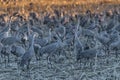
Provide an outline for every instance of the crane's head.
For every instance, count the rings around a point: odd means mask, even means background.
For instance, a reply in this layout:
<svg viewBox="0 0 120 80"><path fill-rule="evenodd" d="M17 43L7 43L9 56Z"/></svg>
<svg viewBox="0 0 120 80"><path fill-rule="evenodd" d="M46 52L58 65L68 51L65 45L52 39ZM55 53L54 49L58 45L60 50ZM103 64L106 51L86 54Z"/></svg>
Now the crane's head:
<svg viewBox="0 0 120 80"><path fill-rule="evenodd" d="M35 32L33 32L33 36L34 38L39 36L39 34Z"/></svg>
<svg viewBox="0 0 120 80"><path fill-rule="evenodd" d="M16 46L13 44L11 47L11 52L15 52L16 50Z"/></svg>
<svg viewBox="0 0 120 80"><path fill-rule="evenodd" d="M39 34L35 32L34 33L31 29L30 33L31 31L30 35L28 35L29 38L32 37L34 38L39 36Z"/></svg>

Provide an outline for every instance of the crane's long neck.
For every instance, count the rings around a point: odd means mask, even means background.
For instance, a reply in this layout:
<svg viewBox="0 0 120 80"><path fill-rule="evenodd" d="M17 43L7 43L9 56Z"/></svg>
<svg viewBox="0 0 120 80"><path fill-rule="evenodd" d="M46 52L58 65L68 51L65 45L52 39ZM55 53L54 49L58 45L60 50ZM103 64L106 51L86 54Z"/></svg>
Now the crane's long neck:
<svg viewBox="0 0 120 80"><path fill-rule="evenodd" d="M27 27L28 31L28 36L30 36L30 25L29 23Z"/></svg>
<svg viewBox="0 0 120 80"><path fill-rule="evenodd" d="M52 35L51 34L51 29L49 31L49 35L48 40L50 43Z"/></svg>
<svg viewBox="0 0 120 80"><path fill-rule="evenodd" d="M19 32L16 33L16 38L19 38Z"/></svg>
<svg viewBox="0 0 120 80"><path fill-rule="evenodd" d="M34 36L32 36L30 48L32 48L34 44Z"/></svg>

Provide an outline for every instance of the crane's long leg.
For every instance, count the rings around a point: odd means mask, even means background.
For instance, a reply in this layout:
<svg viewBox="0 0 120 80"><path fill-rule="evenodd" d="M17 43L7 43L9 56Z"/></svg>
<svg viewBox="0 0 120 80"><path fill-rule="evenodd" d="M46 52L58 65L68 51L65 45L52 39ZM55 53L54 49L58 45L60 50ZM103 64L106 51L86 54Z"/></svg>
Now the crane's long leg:
<svg viewBox="0 0 120 80"><path fill-rule="evenodd" d="M52 54L49 54L47 57L48 68L51 68L52 66L51 61L50 63L50 58Z"/></svg>
<svg viewBox="0 0 120 80"><path fill-rule="evenodd" d="M21 74L20 69L19 60L18 58L17 65L17 71L19 79L18 77L18 79L21 80Z"/></svg>
<svg viewBox="0 0 120 80"><path fill-rule="evenodd" d="M3 63L4 57L2 53L1 56L1 65Z"/></svg>
<svg viewBox="0 0 120 80"><path fill-rule="evenodd" d="M96 54L94 66L95 66L94 69L94 73L96 71L97 65L97 61L98 59L97 54Z"/></svg>
<svg viewBox="0 0 120 80"><path fill-rule="evenodd" d="M8 54L7 58L8 58L7 64L8 62L8 66L9 66L10 58Z"/></svg>
<svg viewBox="0 0 120 80"><path fill-rule="evenodd" d="M29 78L30 76L30 61L29 59L27 66L27 72Z"/></svg>
<svg viewBox="0 0 120 80"><path fill-rule="evenodd" d="M116 48L115 53L117 59L118 57L118 52Z"/></svg>
<svg viewBox="0 0 120 80"><path fill-rule="evenodd" d="M5 64L5 69L7 66L7 61L5 56L4 55L5 60L4 58Z"/></svg>

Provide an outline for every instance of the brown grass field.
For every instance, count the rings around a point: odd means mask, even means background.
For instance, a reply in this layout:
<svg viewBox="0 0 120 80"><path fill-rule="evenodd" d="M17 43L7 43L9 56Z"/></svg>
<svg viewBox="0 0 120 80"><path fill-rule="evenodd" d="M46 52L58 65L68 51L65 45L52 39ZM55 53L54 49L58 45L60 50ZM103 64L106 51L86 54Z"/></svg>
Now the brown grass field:
<svg viewBox="0 0 120 80"><path fill-rule="evenodd" d="M93 11L92 12L102 11L106 9L107 9L109 8L105 6L119 7L120 5L120 0L0 0L0 13L9 12L20 11L20 12L22 11L28 13L26 12L33 11L38 12L43 11L47 11L52 12L53 9L63 10L67 12L70 12L75 13L73 12L79 13L84 12L89 9ZM112 8L110 7L109 7L110 9ZM64 10L63 8L64 6Z"/></svg>

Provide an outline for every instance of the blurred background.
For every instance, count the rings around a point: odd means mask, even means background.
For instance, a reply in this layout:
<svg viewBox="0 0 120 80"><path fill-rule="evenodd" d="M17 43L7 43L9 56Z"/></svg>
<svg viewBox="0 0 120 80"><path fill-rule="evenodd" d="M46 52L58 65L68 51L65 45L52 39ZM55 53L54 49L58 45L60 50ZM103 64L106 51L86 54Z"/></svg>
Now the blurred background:
<svg viewBox="0 0 120 80"><path fill-rule="evenodd" d="M89 9L93 11L92 12L100 11L105 9L105 6L112 5L112 6L114 5L118 7L120 6L120 0L0 0L0 14L5 12L6 14L6 12L11 13L15 11L26 12L26 13L30 11L34 11L38 12L45 11L52 12L53 9L59 9L57 10L61 9L66 11L67 12L68 12L72 11L72 13L75 12L81 13L82 11L82 13ZM64 6L64 10L63 8Z"/></svg>

